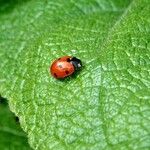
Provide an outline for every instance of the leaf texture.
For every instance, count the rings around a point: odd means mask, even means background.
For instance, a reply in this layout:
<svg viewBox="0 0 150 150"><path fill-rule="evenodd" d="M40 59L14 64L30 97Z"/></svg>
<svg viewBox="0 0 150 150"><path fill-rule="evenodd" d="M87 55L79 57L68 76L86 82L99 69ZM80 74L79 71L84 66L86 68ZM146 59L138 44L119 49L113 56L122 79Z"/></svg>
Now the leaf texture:
<svg viewBox="0 0 150 150"><path fill-rule="evenodd" d="M103 0L79 1L67 1L27 1L22 4L17 3L15 7L7 12L2 8L0 18L1 36L0 42L1 50L0 57L2 62L0 65L2 71L0 75L0 91L3 96L8 98L11 109L14 112L20 117L21 124L23 128L28 134L30 145L35 149L45 150L48 149L128 149L149 149L149 118L150 114L149 95L149 53L149 25L150 19L148 14L149 10L148 0L123 1L117 0L111 0L107 1ZM64 55L72 55L80 58L83 62L84 66L82 70L74 76L63 81L58 81L49 76L49 66L52 60Z"/></svg>

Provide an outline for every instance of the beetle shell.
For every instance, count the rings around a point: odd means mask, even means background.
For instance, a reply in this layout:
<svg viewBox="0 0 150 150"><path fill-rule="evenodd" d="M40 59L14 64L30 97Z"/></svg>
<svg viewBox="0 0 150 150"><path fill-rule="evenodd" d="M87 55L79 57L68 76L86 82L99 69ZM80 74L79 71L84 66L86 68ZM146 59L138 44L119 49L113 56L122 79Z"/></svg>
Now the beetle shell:
<svg viewBox="0 0 150 150"><path fill-rule="evenodd" d="M67 56L62 56L64 57L59 58L53 62L50 68L50 73L51 71L52 76L58 79L62 79L71 75L76 71L82 67L82 65L81 60L75 57Z"/></svg>
<svg viewBox="0 0 150 150"><path fill-rule="evenodd" d="M71 58L70 56L67 56L60 58L54 61L51 66L50 70L53 77L58 78L64 78L68 76L69 76L74 73L75 69L73 65L69 62L66 60L70 60Z"/></svg>

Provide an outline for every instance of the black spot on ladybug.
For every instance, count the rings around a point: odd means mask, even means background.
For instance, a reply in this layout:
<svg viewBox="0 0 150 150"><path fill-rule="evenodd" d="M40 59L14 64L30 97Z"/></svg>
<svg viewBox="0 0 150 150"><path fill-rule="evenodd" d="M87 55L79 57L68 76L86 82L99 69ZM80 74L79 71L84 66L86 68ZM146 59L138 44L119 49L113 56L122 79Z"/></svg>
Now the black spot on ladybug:
<svg viewBox="0 0 150 150"><path fill-rule="evenodd" d="M62 65L57 65L60 67L58 68L63 68Z"/></svg>
<svg viewBox="0 0 150 150"><path fill-rule="evenodd" d="M54 75L57 79L57 74L55 73L54 74Z"/></svg>
<svg viewBox="0 0 150 150"><path fill-rule="evenodd" d="M67 58L67 62L70 62L70 58Z"/></svg>
<svg viewBox="0 0 150 150"><path fill-rule="evenodd" d="M69 71L66 70L65 73L68 74L69 74Z"/></svg>
<svg viewBox="0 0 150 150"><path fill-rule="evenodd" d="M58 58L59 61L61 58Z"/></svg>

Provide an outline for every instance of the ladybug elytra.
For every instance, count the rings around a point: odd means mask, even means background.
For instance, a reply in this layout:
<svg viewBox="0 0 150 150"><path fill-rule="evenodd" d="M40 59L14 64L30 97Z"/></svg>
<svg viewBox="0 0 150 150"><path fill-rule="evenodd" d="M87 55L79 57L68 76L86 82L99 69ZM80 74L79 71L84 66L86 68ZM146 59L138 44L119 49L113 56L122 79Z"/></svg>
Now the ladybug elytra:
<svg viewBox="0 0 150 150"><path fill-rule="evenodd" d="M71 75L76 71L80 69L82 66L81 60L75 57L68 56L64 56L60 58L59 58L53 62L50 68L50 73L51 71L52 76L58 79L62 79Z"/></svg>

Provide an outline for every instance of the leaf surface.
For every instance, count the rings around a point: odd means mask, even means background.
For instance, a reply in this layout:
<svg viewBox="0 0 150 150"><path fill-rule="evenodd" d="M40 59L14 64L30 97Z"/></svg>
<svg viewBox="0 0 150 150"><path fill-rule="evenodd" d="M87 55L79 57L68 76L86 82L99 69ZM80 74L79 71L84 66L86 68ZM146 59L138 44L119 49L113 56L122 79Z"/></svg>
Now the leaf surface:
<svg viewBox="0 0 150 150"><path fill-rule="evenodd" d="M29 1L22 3L17 3L15 7L6 13L7 7L1 10L0 20L1 34L0 41L1 51L0 55L2 63L0 64L2 69L0 76L1 80L0 92L4 96L8 98L11 109L20 117L21 124L23 128L28 134L30 143L33 148L42 150L51 149L149 149L149 129L148 125L149 121L148 117L150 112L149 101L149 54L149 25L150 19L148 14L149 10L148 0L137 0L131 3L127 0L126 1L112 0L107 1L103 0L79 1L60 1L45 1L41 2ZM49 76L49 66L52 60L64 55L72 55L80 58L83 62L84 66L82 70L74 76L63 81L58 81Z"/></svg>
<svg viewBox="0 0 150 150"><path fill-rule="evenodd" d="M150 9L149 2L148 0L138 0L133 2L129 9L123 16L120 21L116 24L112 31L109 35L107 40L103 47L100 55L101 67L101 84L100 89L101 113L103 116L103 124L105 136L110 147L112 146L114 149L118 149L122 148L127 149L150 149L150 125L149 127L150 119L150 54L150 49L149 45L150 41L150 17L148 13Z"/></svg>

